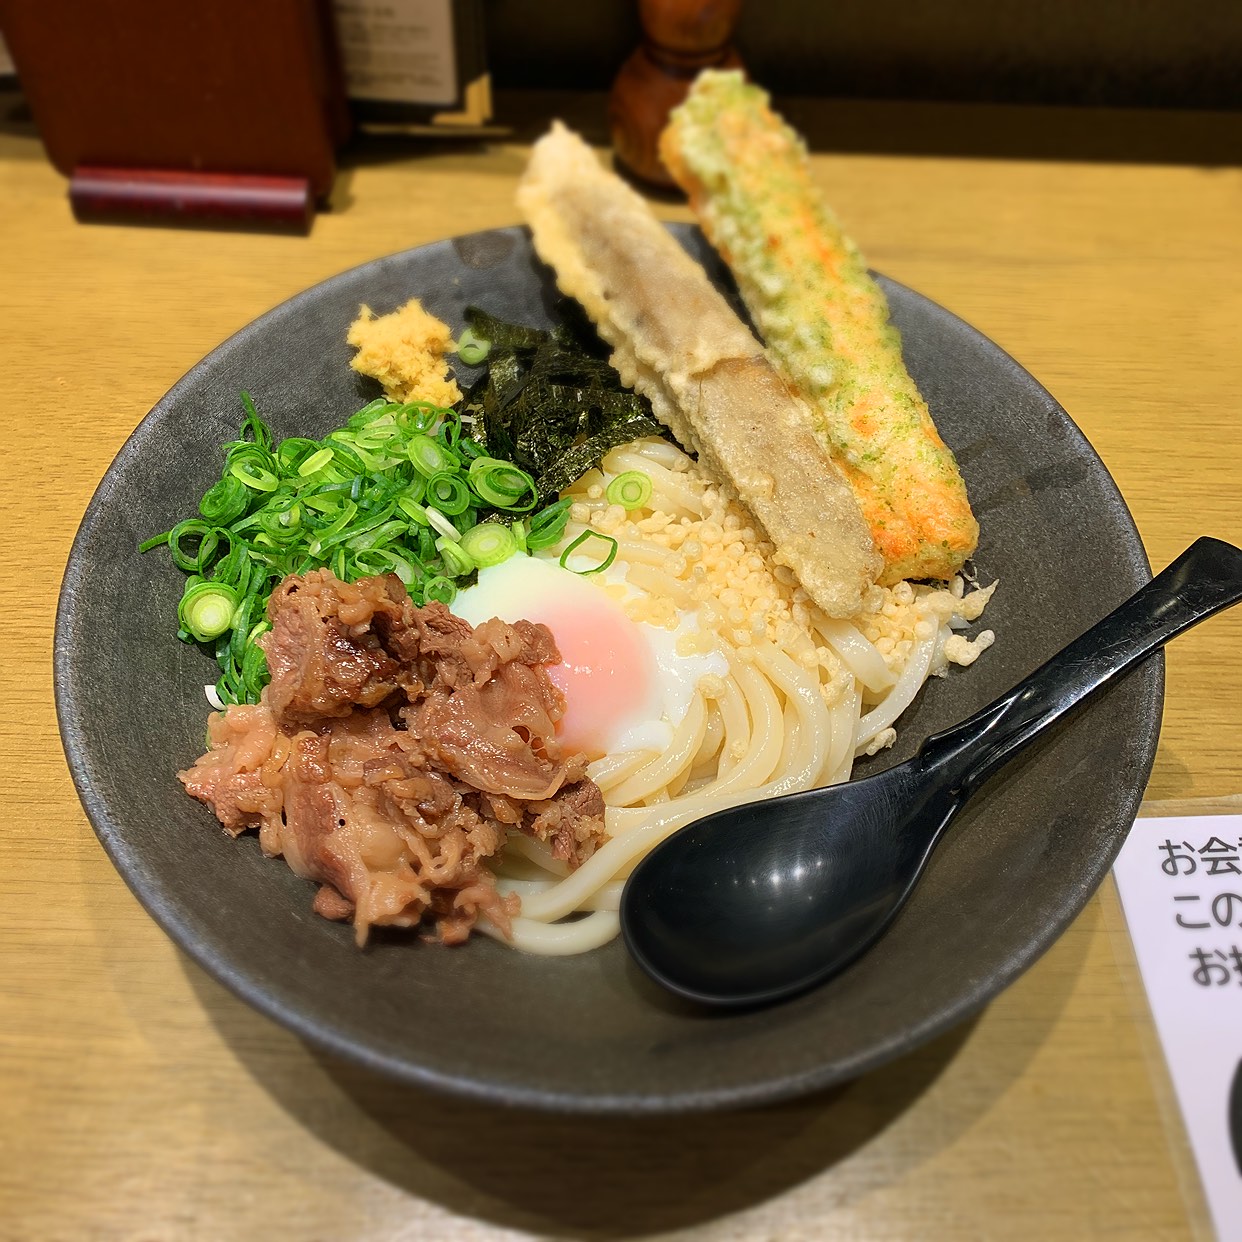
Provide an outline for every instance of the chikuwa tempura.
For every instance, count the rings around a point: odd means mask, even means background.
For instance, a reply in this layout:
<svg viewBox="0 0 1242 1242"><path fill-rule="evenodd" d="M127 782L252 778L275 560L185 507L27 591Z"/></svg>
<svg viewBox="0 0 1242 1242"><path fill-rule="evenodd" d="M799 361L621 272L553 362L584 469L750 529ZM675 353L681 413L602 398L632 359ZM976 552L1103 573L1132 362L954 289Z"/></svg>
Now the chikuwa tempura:
<svg viewBox="0 0 1242 1242"><path fill-rule="evenodd" d="M955 459L937 432L926 404L903 363L900 338L890 322L885 295L869 274L864 260L813 183L803 141L770 108L767 95L735 71L710 71L700 74L683 105L675 109L660 141L661 158L689 197L699 222L736 277L747 307L780 374L810 404L820 438L853 489L885 564L881 580L888 585L907 578L950 579L976 549L978 530Z"/></svg>
<svg viewBox="0 0 1242 1242"><path fill-rule="evenodd" d="M772 538L778 559L791 567L810 596L831 616L852 616L882 565L851 489L813 432L809 412L774 371L759 344L704 273L656 220L646 202L602 165L580 138L559 124L536 144L517 199L532 230L536 249L556 272L559 287L582 304L614 351L612 360L625 381L647 396L675 437L735 492Z"/></svg>

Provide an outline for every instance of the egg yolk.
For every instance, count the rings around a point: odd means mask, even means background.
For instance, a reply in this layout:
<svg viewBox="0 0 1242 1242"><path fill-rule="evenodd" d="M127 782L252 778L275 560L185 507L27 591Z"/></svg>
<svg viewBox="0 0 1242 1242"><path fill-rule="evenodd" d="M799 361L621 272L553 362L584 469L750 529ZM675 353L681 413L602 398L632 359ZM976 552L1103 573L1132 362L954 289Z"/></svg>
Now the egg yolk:
<svg viewBox="0 0 1242 1242"><path fill-rule="evenodd" d="M636 624L594 584L556 565L531 557L515 556L499 565L480 570L477 585L461 593L453 602L453 611L476 625L493 616L512 623L522 618L548 626L562 658L560 663L546 666L550 678L566 698L566 713L556 727L558 739L567 749L582 751L592 758L601 757L633 723L661 716L655 655Z"/></svg>
<svg viewBox="0 0 1242 1242"><path fill-rule="evenodd" d="M560 664L547 666L549 677L566 697L566 711L557 728L559 740L569 749L585 751L592 759L606 753L610 741L625 723L652 714L649 702L655 672L653 655L630 619L609 609L566 607L553 607L543 615L532 615L529 619L541 621L551 630L562 658Z"/></svg>

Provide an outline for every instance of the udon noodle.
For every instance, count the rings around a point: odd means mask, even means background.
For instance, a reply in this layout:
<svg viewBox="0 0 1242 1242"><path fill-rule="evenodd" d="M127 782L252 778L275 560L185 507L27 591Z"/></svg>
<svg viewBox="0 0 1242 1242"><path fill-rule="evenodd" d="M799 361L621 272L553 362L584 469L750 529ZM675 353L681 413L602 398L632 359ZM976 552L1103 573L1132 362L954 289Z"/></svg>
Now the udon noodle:
<svg viewBox="0 0 1242 1242"><path fill-rule="evenodd" d="M671 629L692 614L699 626L677 640L684 654L715 649L728 661L728 677L705 676L665 749L600 757L587 770L605 795L608 840L573 872L535 839L513 832L497 871L500 889L520 896L522 914L513 920L511 945L538 954L573 954L599 946L618 935L620 890L634 865L665 837L697 818L729 806L847 780L856 758L893 744L896 722L930 675L943 675L950 664L970 664L993 640L989 630L971 640L956 632L979 617L995 586L970 591L961 576L942 589L908 583L872 590L862 613L848 621L829 619L813 605L788 568L772 562L773 547L758 535L743 509L676 446L653 438L617 448L567 493L575 499L562 548L588 528L616 539L618 556L600 583L634 619ZM629 470L640 470L652 480L652 495L643 508L628 512L604 499L608 481ZM477 929L500 934L482 922Z"/></svg>

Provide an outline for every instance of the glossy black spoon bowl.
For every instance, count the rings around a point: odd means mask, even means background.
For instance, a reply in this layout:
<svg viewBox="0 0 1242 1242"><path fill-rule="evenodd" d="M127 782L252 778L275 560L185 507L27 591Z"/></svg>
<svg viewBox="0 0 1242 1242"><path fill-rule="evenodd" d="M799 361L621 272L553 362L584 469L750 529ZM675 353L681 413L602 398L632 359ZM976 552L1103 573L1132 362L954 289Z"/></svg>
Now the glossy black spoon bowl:
<svg viewBox="0 0 1242 1242"><path fill-rule="evenodd" d="M624 940L637 963L658 982L689 999L713 1005L750 1006L775 1002L819 984L848 966L879 938L909 897L934 847L965 802L990 776L1083 700L1185 630L1242 599L1242 550L1218 540L1202 537L1157 577L1010 691L954 728L927 738L915 758L866 779L723 810L686 826L653 850L634 870L622 894L621 919Z"/></svg>

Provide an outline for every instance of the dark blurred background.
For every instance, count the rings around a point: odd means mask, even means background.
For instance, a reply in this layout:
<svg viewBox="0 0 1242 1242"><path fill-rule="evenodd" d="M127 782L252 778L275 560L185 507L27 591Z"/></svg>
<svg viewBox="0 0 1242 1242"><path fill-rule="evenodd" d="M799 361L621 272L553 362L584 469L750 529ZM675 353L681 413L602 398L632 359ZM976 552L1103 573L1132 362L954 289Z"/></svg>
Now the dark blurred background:
<svg viewBox="0 0 1242 1242"><path fill-rule="evenodd" d="M1242 109L1242 0L894 0L745 0L735 44L755 77L779 95L793 95L1222 110ZM640 38L635 0L589 0L555 5L545 0L484 0L487 55L497 88L603 89Z"/></svg>

